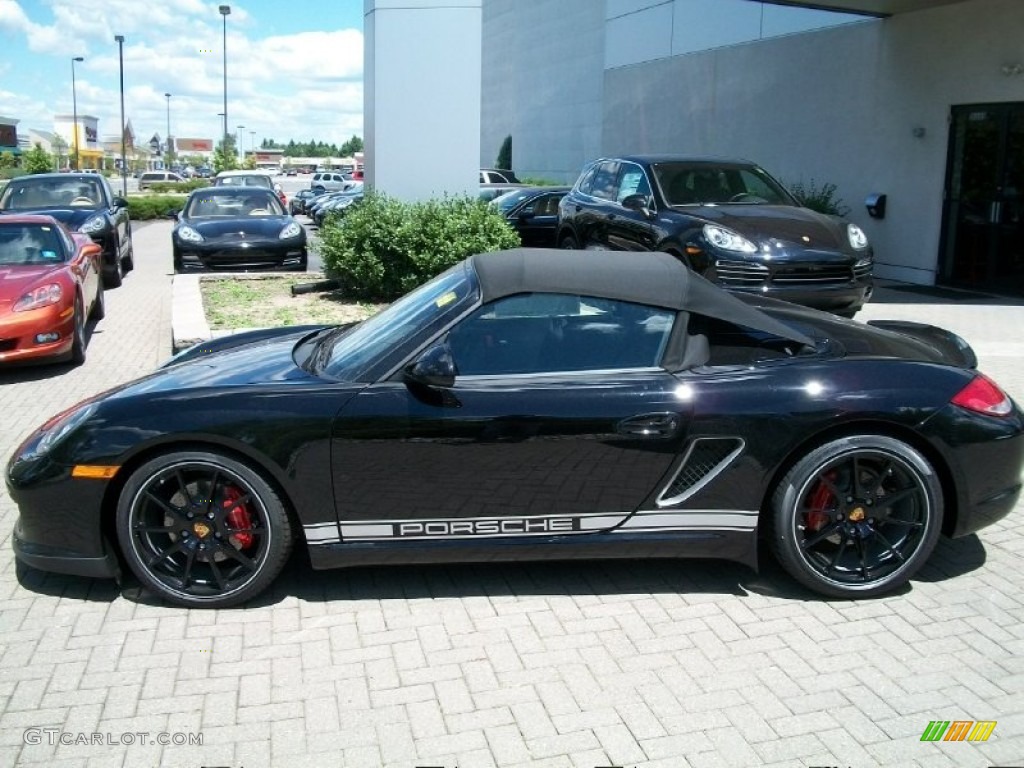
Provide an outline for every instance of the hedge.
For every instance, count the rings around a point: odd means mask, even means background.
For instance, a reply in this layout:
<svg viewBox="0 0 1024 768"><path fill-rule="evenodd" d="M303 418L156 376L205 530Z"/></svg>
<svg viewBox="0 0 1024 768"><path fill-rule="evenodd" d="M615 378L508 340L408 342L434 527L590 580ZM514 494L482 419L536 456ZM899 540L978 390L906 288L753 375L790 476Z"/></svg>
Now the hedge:
<svg viewBox="0 0 1024 768"><path fill-rule="evenodd" d="M132 195L127 198L130 218L134 220L145 220L166 218L183 209L187 200L187 195L164 195Z"/></svg>
<svg viewBox="0 0 1024 768"><path fill-rule="evenodd" d="M383 302L392 301L471 254L519 247L520 239L498 210L484 202L466 197L408 203L384 195L368 194L362 201L349 207L343 216L328 217L320 231L321 245L320 250L325 270L329 276L341 279L345 293L355 298Z"/></svg>

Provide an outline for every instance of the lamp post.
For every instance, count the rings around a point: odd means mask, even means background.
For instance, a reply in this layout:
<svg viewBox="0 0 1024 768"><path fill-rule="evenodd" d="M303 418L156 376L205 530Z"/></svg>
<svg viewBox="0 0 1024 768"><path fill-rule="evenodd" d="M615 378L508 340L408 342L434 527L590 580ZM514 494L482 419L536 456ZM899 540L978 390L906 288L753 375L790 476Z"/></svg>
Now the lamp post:
<svg viewBox="0 0 1024 768"><path fill-rule="evenodd" d="M127 198L127 179L126 152L124 101L124 78L123 55L123 44L125 39L123 35L115 35L115 40L119 46L120 97L121 151L122 196Z"/></svg>
<svg viewBox="0 0 1024 768"><path fill-rule="evenodd" d="M226 20L231 11L230 5L219 5L219 12L222 16L223 26L223 90L224 122L224 132L223 139L225 148L228 134L227 84L227 67L226 44Z"/></svg>
<svg viewBox="0 0 1024 768"><path fill-rule="evenodd" d="M244 162L244 156L243 141L242 130L246 127L243 125L237 125L237 141L239 157L239 162Z"/></svg>
<svg viewBox="0 0 1024 768"><path fill-rule="evenodd" d="M75 62L80 62L84 61L84 57L78 56L71 59L73 90L73 136L75 148L75 166L74 170L80 170L79 141L77 115L77 102L75 72Z"/></svg>
<svg viewBox="0 0 1024 768"><path fill-rule="evenodd" d="M169 169L171 161L172 153L170 126L170 102L171 94L165 92L165 97L167 101L167 122L166 145L166 149L165 168Z"/></svg>
<svg viewBox="0 0 1024 768"><path fill-rule="evenodd" d="M255 148L254 144L255 138L255 131L250 131L250 151L253 155L255 160Z"/></svg>

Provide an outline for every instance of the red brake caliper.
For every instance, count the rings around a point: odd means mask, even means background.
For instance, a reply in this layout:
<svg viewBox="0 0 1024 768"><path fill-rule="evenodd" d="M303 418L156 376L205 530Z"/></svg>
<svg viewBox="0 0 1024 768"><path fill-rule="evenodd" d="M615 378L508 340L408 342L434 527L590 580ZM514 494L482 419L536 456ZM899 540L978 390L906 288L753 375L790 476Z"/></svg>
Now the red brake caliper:
<svg viewBox="0 0 1024 768"><path fill-rule="evenodd" d="M808 502L809 510L806 515L806 523L808 531L819 531L828 523L831 518L830 508L835 504L836 499L825 482L819 481L811 493ZM826 478L832 483L835 479L835 471L826 474Z"/></svg>
<svg viewBox="0 0 1024 768"><path fill-rule="evenodd" d="M223 494L222 508L229 510L225 518L228 526L232 529L243 531L249 531L252 527L252 518L245 505L236 503L243 495L239 489L233 486L225 486ZM249 532L231 534L229 540L242 549L248 548L254 541L254 534Z"/></svg>

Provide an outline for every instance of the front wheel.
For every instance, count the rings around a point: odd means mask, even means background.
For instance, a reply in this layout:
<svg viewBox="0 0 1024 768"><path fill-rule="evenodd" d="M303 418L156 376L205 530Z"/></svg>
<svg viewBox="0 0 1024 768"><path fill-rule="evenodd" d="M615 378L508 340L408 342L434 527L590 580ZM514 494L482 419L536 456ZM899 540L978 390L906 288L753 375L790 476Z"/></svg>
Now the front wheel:
<svg viewBox="0 0 1024 768"><path fill-rule="evenodd" d="M565 250L579 250L579 245L575 235L570 232L566 232L561 235L559 239L559 248Z"/></svg>
<svg viewBox="0 0 1024 768"><path fill-rule="evenodd" d="M76 365L82 365L86 359L86 318L82 300L76 296L74 306L73 329L73 341L70 356L72 364Z"/></svg>
<svg viewBox="0 0 1024 768"><path fill-rule="evenodd" d="M117 534L128 565L147 589L180 606L221 608L239 604L261 593L278 576L292 548L292 535L287 513L278 495L259 473L242 463L220 454L196 451L181 451L160 456L144 464L130 476L119 498L117 513Z"/></svg>
<svg viewBox="0 0 1024 768"><path fill-rule="evenodd" d="M902 587L927 559L937 543L943 516L943 501L939 478L928 460L915 448L897 439L876 435L860 435L837 439L809 452L792 467L774 493L772 547L779 562L796 580L815 591L831 597L860 598L883 594Z"/></svg>

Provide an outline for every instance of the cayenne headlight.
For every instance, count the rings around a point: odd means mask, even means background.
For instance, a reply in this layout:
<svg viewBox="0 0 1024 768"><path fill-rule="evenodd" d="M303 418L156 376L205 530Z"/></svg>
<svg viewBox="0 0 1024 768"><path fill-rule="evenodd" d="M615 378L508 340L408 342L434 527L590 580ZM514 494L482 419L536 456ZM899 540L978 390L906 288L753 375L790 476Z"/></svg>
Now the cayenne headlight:
<svg viewBox="0 0 1024 768"><path fill-rule="evenodd" d="M200 243L204 241L204 239L200 233L193 228L187 225L180 225L177 231L178 237L185 242Z"/></svg>
<svg viewBox="0 0 1024 768"><path fill-rule="evenodd" d="M289 239L297 237L301 235L303 231L301 225L295 222L291 222L283 228L279 235L279 239Z"/></svg>
<svg viewBox="0 0 1024 768"><path fill-rule="evenodd" d="M62 298L62 290L60 285L56 283L51 283L36 288L21 296L15 303L12 308L12 312L20 312L32 310L59 303Z"/></svg>
<svg viewBox="0 0 1024 768"><path fill-rule="evenodd" d="M703 229L704 238L712 245L722 250L751 254L756 252L757 248L753 243L732 230L711 224L706 224Z"/></svg>
<svg viewBox="0 0 1024 768"><path fill-rule="evenodd" d="M79 228L79 232L92 235L102 231L106 226L106 222L103 215L95 215L86 220Z"/></svg>
<svg viewBox="0 0 1024 768"><path fill-rule="evenodd" d="M869 245L867 237L861 228L851 223L847 225L847 233L849 242L852 248L859 250L867 249Z"/></svg>

